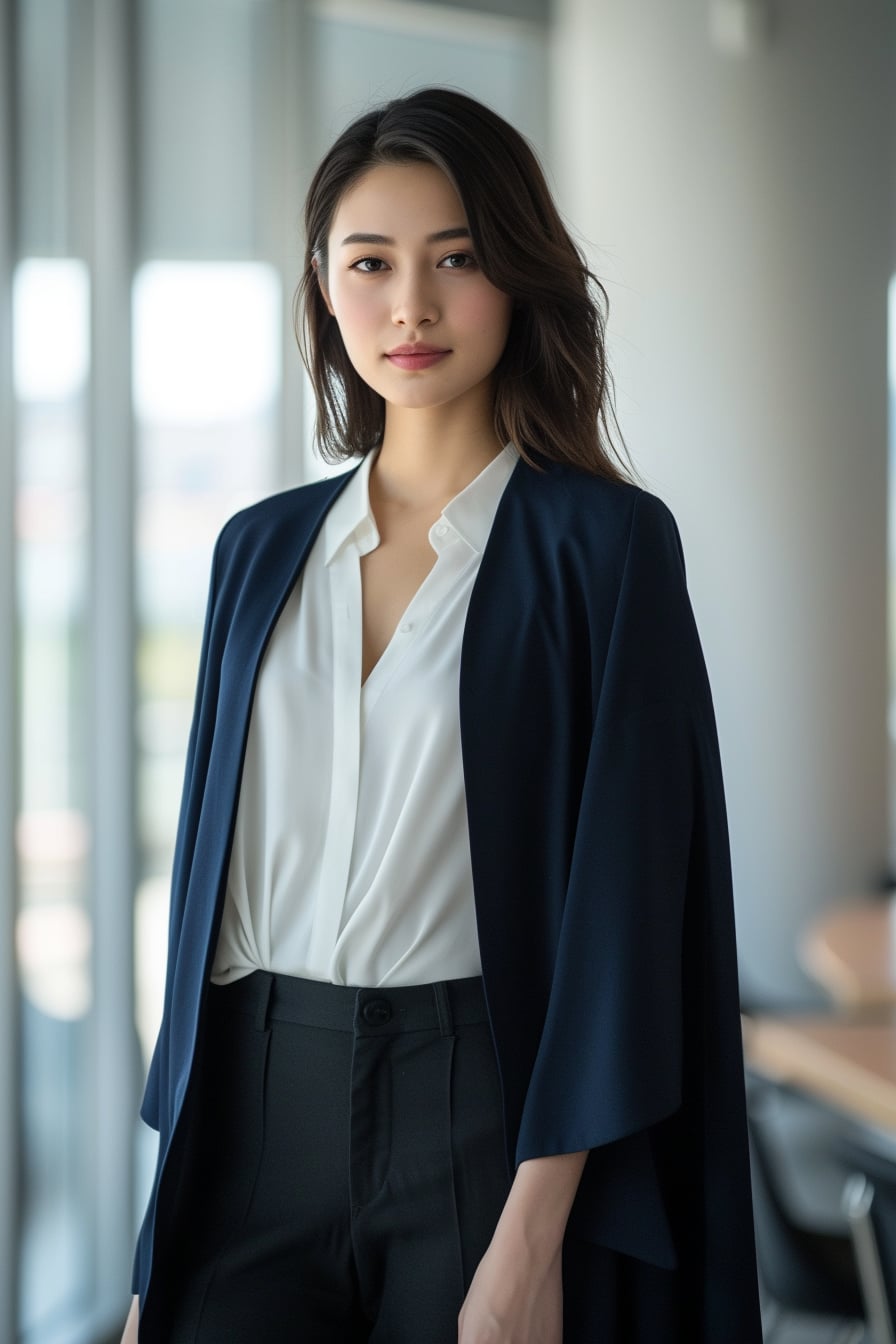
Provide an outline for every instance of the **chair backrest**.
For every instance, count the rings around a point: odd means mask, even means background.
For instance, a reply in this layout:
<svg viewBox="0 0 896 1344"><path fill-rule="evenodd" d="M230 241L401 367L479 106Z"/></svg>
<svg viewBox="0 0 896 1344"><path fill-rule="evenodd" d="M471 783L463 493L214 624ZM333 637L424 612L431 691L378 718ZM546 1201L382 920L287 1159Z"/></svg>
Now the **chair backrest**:
<svg viewBox="0 0 896 1344"><path fill-rule="evenodd" d="M775 1086L748 1075L747 1084L747 1111L758 1263L763 1286L774 1300L786 1309L842 1317L856 1317L861 1314L862 1306L849 1253L848 1239L813 1232L796 1223L780 1193L780 1181L764 1130L763 1116L773 1101Z"/></svg>

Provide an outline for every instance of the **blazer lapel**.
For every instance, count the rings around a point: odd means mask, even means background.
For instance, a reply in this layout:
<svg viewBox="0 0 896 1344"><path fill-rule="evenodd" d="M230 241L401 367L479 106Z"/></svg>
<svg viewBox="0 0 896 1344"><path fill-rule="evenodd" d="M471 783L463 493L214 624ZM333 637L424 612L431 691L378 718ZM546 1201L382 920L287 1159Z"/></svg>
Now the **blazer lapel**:
<svg viewBox="0 0 896 1344"><path fill-rule="evenodd" d="M350 471L322 483L311 498L302 491L274 498L275 508L281 499L284 504L272 515L264 533L264 545L242 548L237 540L219 584L218 606L223 629L223 647L220 652L220 684L216 714L220 723L228 727L214 734L195 852L197 862L189 879L206 898L186 903L185 918L193 911L200 921L194 932L205 952L204 983L212 962L222 910L227 871L239 799L240 784L254 696L263 657L277 621L302 570L330 506L355 472Z"/></svg>

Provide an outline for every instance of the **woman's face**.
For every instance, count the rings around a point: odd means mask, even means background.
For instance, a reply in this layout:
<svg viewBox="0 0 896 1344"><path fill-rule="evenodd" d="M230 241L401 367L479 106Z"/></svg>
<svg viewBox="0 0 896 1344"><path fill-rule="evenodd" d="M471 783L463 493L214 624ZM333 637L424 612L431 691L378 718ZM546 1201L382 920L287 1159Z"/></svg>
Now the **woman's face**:
<svg viewBox="0 0 896 1344"><path fill-rule="evenodd" d="M483 394L505 346L511 317L512 300L488 281L476 263L464 210L456 190L442 171L430 163L374 166L346 192L335 211L328 239L327 274L319 276L326 303L337 322L351 363L361 378L391 405L412 408L432 407Z"/></svg>

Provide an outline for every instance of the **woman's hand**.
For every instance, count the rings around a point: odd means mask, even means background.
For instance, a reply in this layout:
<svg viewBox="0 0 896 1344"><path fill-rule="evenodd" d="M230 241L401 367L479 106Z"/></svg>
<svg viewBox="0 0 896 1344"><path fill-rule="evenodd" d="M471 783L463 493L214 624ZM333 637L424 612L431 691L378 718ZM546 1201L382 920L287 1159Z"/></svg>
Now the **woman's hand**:
<svg viewBox="0 0 896 1344"><path fill-rule="evenodd" d="M477 1268L458 1319L458 1344L562 1344L562 1247L566 1224L587 1156L585 1151L526 1160L520 1164L490 1245Z"/></svg>
<svg viewBox="0 0 896 1344"><path fill-rule="evenodd" d="M525 1247L512 1245L512 1238L500 1239L497 1233L477 1269L458 1319L458 1344L562 1344L562 1257L560 1246L550 1258L526 1253Z"/></svg>
<svg viewBox="0 0 896 1344"><path fill-rule="evenodd" d="M137 1344L138 1338L139 1308L139 1298L136 1294L132 1300L131 1306L122 1336L121 1344Z"/></svg>

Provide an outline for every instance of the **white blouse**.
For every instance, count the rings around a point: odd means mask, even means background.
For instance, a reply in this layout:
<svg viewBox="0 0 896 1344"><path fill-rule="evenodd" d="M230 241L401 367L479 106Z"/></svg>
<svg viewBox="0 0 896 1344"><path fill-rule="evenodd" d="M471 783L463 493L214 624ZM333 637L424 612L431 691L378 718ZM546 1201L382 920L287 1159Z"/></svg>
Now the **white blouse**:
<svg viewBox="0 0 896 1344"><path fill-rule="evenodd" d="M459 684L461 643L470 595L498 503L519 455L510 443L466 488L447 504L428 535L438 559L411 600L383 654L362 686L362 614L360 557L375 549L380 540L368 497L371 452L331 507L266 649L253 705L221 928L212 969L212 980L223 984L260 969L334 983L369 987L407 985L480 974L460 737Z"/></svg>

